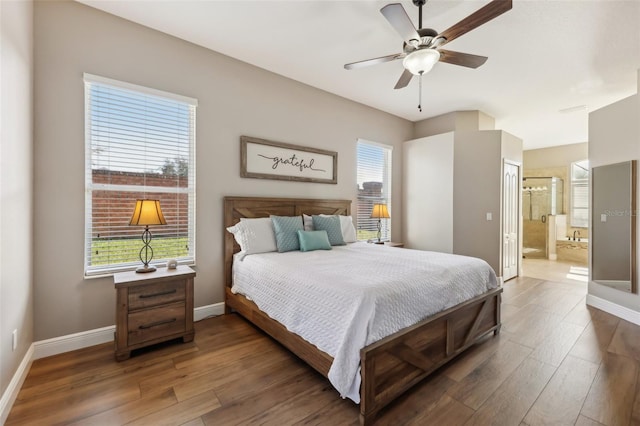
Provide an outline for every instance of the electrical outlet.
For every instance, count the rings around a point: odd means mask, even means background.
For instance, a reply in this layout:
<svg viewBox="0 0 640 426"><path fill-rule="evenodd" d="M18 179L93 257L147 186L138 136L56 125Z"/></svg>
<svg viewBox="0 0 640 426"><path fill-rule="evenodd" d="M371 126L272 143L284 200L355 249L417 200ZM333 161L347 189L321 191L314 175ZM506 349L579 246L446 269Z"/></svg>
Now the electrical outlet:
<svg viewBox="0 0 640 426"><path fill-rule="evenodd" d="M18 337L18 333L17 329L15 329L12 334L12 350L15 351L17 347Z"/></svg>

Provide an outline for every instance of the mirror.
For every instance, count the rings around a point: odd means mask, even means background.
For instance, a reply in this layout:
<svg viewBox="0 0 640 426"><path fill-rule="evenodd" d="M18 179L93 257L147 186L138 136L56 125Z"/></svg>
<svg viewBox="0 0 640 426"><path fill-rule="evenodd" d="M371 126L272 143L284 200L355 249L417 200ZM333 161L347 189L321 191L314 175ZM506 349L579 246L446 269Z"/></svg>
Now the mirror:
<svg viewBox="0 0 640 426"><path fill-rule="evenodd" d="M592 227L591 232L592 254L592 280L599 284L627 292L636 293L636 160L592 168Z"/></svg>

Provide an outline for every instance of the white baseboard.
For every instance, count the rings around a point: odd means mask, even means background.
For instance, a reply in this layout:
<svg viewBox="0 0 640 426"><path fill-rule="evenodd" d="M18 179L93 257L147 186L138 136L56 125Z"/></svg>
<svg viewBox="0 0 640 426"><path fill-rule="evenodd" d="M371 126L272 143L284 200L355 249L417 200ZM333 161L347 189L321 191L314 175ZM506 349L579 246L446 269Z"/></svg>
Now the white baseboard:
<svg viewBox="0 0 640 426"><path fill-rule="evenodd" d="M586 298L586 303L589 305L611 314L634 324L640 325L640 312L632 310L623 306L616 304L604 299L588 294Z"/></svg>
<svg viewBox="0 0 640 426"><path fill-rule="evenodd" d="M15 400L29 371L33 359L34 345L32 344L27 351L0 400L0 424L4 424L9 414Z"/></svg>
<svg viewBox="0 0 640 426"><path fill-rule="evenodd" d="M224 314L224 309L225 305L223 301L219 303L213 304L200 307L194 309L194 320L196 322L209 317L216 316Z"/></svg>
<svg viewBox="0 0 640 426"><path fill-rule="evenodd" d="M34 349L33 360L88 347L109 342L114 340L115 325L105 327L53 338L33 343ZM194 321L199 321L207 317L220 315L224 313L224 302L214 304L196 308L194 310Z"/></svg>

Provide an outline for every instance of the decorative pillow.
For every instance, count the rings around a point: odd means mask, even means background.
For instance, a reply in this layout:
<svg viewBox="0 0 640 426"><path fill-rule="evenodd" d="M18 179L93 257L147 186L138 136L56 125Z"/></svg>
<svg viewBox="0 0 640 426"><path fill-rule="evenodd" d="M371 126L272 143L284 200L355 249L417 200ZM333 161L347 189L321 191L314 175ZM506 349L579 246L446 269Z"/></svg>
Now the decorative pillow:
<svg viewBox="0 0 640 426"><path fill-rule="evenodd" d="M275 235L273 226L270 218L241 218L241 221L235 225L226 229L233 234L236 241L239 245L244 255L257 253L272 252L277 250Z"/></svg>
<svg viewBox="0 0 640 426"><path fill-rule="evenodd" d="M331 245L328 238L327 232L323 230L319 231L308 231L298 230L297 233L299 241L300 249L302 252L317 250L331 250Z"/></svg>
<svg viewBox="0 0 640 426"><path fill-rule="evenodd" d="M312 216L313 224L315 230L324 230L327 232L329 241L331 245L345 245L345 243L342 235L341 224L340 219L336 216L325 216L316 215Z"/></svg>
<svg viewBox="0 0 640 426"><path fill-rule="evenodd" d="M278 252L284 252L296 250L300 249L297 231L300 230L304 230L301 216L273 216L272 214L271 219L275 232L276 243Z"/></svg>
<svg viewBox="0 0 640 426"><path fill-rule="evenodd" d="M357 236L355 228L353 224L352 216L337 215L340 221L343 239L345 243L351 243L357 241ZM330 217L333 215L326 215L322 214L319 216L326 217ZM306 229L306 221L305 223L305 231Z"/></svg>

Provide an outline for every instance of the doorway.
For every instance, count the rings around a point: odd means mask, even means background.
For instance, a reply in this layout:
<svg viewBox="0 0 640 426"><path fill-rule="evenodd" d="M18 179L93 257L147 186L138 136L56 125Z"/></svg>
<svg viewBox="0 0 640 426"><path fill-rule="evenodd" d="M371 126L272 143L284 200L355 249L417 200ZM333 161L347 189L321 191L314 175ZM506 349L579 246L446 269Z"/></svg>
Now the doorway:
<svg viewBox="0 0 640 426"><path fill-rule="evenodd" d="M505 281L518 276L518 268L520 260L519 252L520 242L519 236L520 224L520 171L521 165L517 163L505 160L503 166L503 197L502 232L503 236L502 259L502 272L503 280Z"/></svg>

